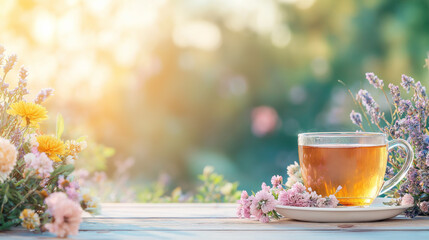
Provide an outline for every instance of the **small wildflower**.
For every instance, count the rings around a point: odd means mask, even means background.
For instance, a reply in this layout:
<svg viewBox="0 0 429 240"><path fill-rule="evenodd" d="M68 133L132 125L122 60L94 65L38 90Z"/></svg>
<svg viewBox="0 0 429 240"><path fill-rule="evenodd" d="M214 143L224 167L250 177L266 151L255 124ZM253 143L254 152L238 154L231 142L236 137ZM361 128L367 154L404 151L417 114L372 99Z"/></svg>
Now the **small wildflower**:
<svg viewBox="0 0 429 240"><path fill-rule="evenodd" d="M417 93L419 97L425 98L427 96L426 93L426 88L423 86L422 85L420 81L418 81L417 83L416 81L415 87L416 93Z"/></svg>
<svg viewBox="0 0 429 240"><path fill-rule="evenodd" d="M427 201L423 201L425 202L421 202L419 205L420 209L423 213L428 213L429 211L429 202Z"/></svg>
<svg viewBox="0 0 429 240"><path fill-rule="evenodd" d="M43 103L49 96L53 95L54 91L52 88L47 88L40 90L40 91L34 100L34 103L39 104Z"/></svg>
<svg viewBox="0 0 429 240"><path fill-rule="evenodd" d="M273 184L273 188L281 187L282 183L283 183L283 179L282 176L277 175L273 175L275 176L272 176L271 181L272 186Z"/></svg>
<svg viewBox="0 0 429 240"><path fill-rule="evenodd" d="M214 171L214 167L212 166L205 166L203 170L203 174L204 176L208 176L212 174Z"/></svg>
<svg viewBox="0 0 429 240"><path fill-rule="evenodd" d="M297 162L294 162L294 164L292 164L287 167L287 171L288 177L287 181L285 185L288 187L292 187L295 183L300 182L302 183L303 181L300 167Z"/></svg>
<svg viewBox="0 0 429 240"><path fill-rule="evenodd" d="M406 113L411 115L413 111L413 107L411 101L409 100L400 100L398 108L399 113L402 114Z"/></svg>
<svg viewBox="0 0 429 240"><path fill-rule="evenodd" d="M40 192L39 194L44 198L47 198L49 195L46 189L44 189L41 191Z"/></svg>
<svg viewBox="0 0 429 240"><path fill-rule="evenodd" d="M0 65L2 63L4 56L5 49L4 46L0 45Z"/></svg>
<svg viewBox="0 0 429 240"><path fill-rule="evenodd" d="M362 104L366 109L367 113L371 116L371 121L374 123L378 124L380 120L379 105L377 104L369 93L368 91L362 89L360 90L359 91L357 97L356 97L359 102L360 100Z"/></svg>
<svg viewBox="0 0 429 240"><path fill-rule="evenodd" d="M270 219L267 219L267 214L275 209L277 202L272 194L266 191L262 190L258 192L257 192L254 197L251 204L250 209L251 214L256 217L256 218L262 222L266 223Z"/></svg>
<svg viewBox="0 0 429 240"><path fill-rule="evenodd" d="M356 112L353 109L352 112L351 111L350 116L352 123L358 126L361 126L362 122L362 116L361 114Z"/></svg>
<svg viewBox="0 0 429 240"><path fill-rule="evenodd" d="M32 153L29 153L24 156L24 160L27 168L34 169L38 175L42 178L46 178L50 176L50 174L53 170L53 161L44 153L42 153L36 156L36 155Z"/></svg>
<svg viewBox="0 0 429 240"><path fill-rule="evenodd" d="M408 76L404 74L403 74L401 78L402 80L401 86L408 92L409 92L410 88L414 83L414 79L413 78Z"/></svg>
<svg viewBox="0 0 429 240"><path fill-rule="evenodd" d="M87 146L87 145L86 141L78 142L73 140L69 140L65 142L66 155L72 156L75 160L76 159L79 153L84 150Z"/></svg>
<svg viewBox="0 0 429 240"><path fill-rule="evenodd" d="M220 192L224 195L226 196L230 194L232 192L233 188L233 184L229 182L226 182L228 183L224 183L226 184L220 188Z"/></svg>
<svg viewBox="0 0 429 240"><path fill-rule="evenodd" d="M6 61L5 65L3 66L4 74L7 74L14 66L17 61L17 55L15 54L13 54L9 56Z"/></svg>
<svg viewBox="0 0 429 240"><path fill-rule="evenodd" d="M242 191L241 197L240 200L238 200L239 205L237 209L237 216L240 218L244 217L245 218L251 218L250 207L252 203L252 198L248 195L247 191Z"/></svg>
<svg viewBox="0 0 429 240"><path fill-rule="evenodd" d="M83 193L82 196L81 206L82 206L84 210L92 214L99 214L101 210L100 202L98 198L92 196L88 193Z"/></svg>
<svg viewBox="0 0 429 240"><path fill-rule="evenodd" d="M408 194L406 194L402 197L401 201L401 205L403 206L412 205L414 204L414 197L413 199L412 195Z"/></svg>
<svg viewBox="0 0 429 240"><path fill-rule="evenodd" d="M372 85L376 88L382 89L384 86L383 80L379 79L374 73L370 72L371 73L366 73L366 78L369 82Z"/></svg>
<svg viewBox="0 0 429 240"><path fill-rule="evenodd" d="M390 92L392 96L393 101L394 101L395 106L398 106L401 99L400 91L398 86L395 85L390 83L389 86Z"/></svg>
<svg viewBox="0 0 429 240"><path fill-rule="evenodd" d="M22 220L21 225L28 230L33 231L40 226L40 221L39 216L34 210L30 209L24 209L20 214L19 218Z"/></svg>

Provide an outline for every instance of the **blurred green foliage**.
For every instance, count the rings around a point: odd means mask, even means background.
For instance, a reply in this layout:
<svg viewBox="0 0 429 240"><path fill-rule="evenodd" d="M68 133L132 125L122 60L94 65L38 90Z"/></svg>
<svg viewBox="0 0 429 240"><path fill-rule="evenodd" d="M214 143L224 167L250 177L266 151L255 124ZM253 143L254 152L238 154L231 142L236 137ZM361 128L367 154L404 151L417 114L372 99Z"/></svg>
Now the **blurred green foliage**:
<svg viewBox="0 0 429 240"><path fill-rule="evenodd" d="M113 148L105 146L101 144L96 143L93 141L88 141L88 147L80 155L81 160L76 161L76 167L80 169L85 169L90 172L99 171L107 171L107 163L108 159L112 157L115 153L115 150Z"/></svg>
<svg viewBox="0 0 429 240"><path fill-rule="evenodd" d="M128 199L128 201L135 201L147 203L186 202L209 203L215 202L234 203L241 197L241 191L238 190L238 182L232 183L224 179L224 176L214 172L214 168L211 166L206 166L202 174L198 175L199 182L197 188L186 193L182 192L182 188L179 186L172 186L176 188L169 192L169 187L167 183L161 179L148 185L144 186L140 185L135 188L137 193L137 199Z"/></svg>
<svg viewBox="0 0 429 240"><path fill-rule="evenodd" d="M138 185L151 182L163 173L168 173L186 193L198 186L197 176L205 165L212 165L228 179L240 182L243 189L258 189L260 181L267 181L274 174L286 175L286 166L297 160L297 133L312 131L353 131L357 129L348 122L352 104L346 91L336 80L342 80L354 91L368 86L364 77L365 72L374 72L387 83L399 83L402 72L428 85L428 71L421 67L429 49L429 2L422 0L413 1L365 0L361 1L307 0L250 0L198 1L190 0L168 1L113 1L102 6L92 5L90 1L77 1L73 7L62 1L43 3L27 1L9 1L7 10L1 12L4 44L34 54L25 63L40 71L33 73L35 78L43 78L58 90L57 97L63 101L51 101L49 107L63 112L67 125L73 125L82 133L90 133L91 139L116 149L118 154L104 165L102 160L111 155L112 151L100 148L85 159L85 168L102 170L107 169L112 177L115 170L114 159L125 159L130 156L137 160L130 175ZM260 106L267 106L275 110L278 118L274 129L264 134L255 134L252 130L254 123L253 110ZM38 33L29 22L38 22L40 15L45 28L52 19L54 28L50 34ZM142 201L158 199L167 193L154 191L149 198L140 196ZM214 179L201 191L209 192ZM62 18L71 15L74 25ZM194 29L189 36L182 36L190 29Z"/></svg>

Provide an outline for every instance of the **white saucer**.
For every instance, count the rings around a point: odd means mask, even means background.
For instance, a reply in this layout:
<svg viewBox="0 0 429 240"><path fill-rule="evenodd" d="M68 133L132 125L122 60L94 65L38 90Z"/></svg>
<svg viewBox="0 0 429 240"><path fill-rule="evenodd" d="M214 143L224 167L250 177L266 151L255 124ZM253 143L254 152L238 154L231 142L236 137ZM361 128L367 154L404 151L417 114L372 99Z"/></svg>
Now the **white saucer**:
<svg viewBox="0 0 429 240"><path fill-rule="evenodd" d="M346 222L364 222L377 221L392 218L404 212L408 208L414 205L398 206L392 206L384 205L383 202L389 202L391 198L377 198L370 206L360 207L348 207L326 208L304 207L297 207L277 205L275 210L284 217L302 221L315 222L335 222L339 223Z"/></svg>

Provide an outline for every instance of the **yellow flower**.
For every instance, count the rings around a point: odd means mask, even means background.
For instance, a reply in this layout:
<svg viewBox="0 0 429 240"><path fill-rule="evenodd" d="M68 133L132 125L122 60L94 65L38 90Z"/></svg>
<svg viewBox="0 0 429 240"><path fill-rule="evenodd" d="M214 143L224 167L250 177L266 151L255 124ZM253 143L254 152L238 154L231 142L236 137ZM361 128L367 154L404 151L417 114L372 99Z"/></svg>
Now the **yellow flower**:
<svg viewBox="0 0 429 240"><path fill-rule="evenodd" d="M69 155L75 158L76 158L79 153L87 147L87 145L86 141L76 142L78 141L73 140L69 140L65 142L66 150L66 155Z"/></svg>
<svg viewBox="0 0 429 240"><path fill-rule="evenodd" d="M49 158L56 162L60 162L62 160L57 156L60 155L64 155L65 153L65 146L63 142L59 139L53 136L45 135L39 135L41 136L37 136L37 140L38 144L39 144L38 149L39 152L43 152L47 154Z"/></svg>
<svg viewBox="0 0 429 240"><path fill-rule="evenodd" d="M92 214L98 214L101 212L101 208L100 203L98 198L93 197L88 193L84 193L82 196L82 201L83 209L87 212L91 213Z"/></svg>
<svg viewBox="0 0 429 240"><path fill-rule="evenodd" d="M22 226L31 231L33 231L38 227L40 226L40 221L39 216L34 210L28 209L24 209L21 213L19 217L22 221Z"/></svg>
<svg viewBox="0 0 429 240"><path fill-rule="evenodd" d="M38 127L38 123L48 118L47 115L47 111L43 106L30 102L20 101L10 105L10 107L7 111L7 113L13 116L19 116L21 117L23 126L27 126Z"/></svg>

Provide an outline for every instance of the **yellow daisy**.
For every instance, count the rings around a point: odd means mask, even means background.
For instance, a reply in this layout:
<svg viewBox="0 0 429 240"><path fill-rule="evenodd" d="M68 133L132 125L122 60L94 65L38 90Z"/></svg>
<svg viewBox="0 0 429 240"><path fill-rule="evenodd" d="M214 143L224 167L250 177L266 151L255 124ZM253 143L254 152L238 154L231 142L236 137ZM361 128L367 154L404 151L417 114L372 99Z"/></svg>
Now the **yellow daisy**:
<svg viewBox="0 0 429 240"><path fill-rule="evenodd" d="M19 101L10 105L10 107L7 111L7 113L13 116L17 116L21 117L23 126L29 126L38 127L38 123L48 118L47 115L47 111L43 106L30 102L23 101Z"/></svg>
<svg viewBox="0 0 429 240"><path fill-rule="evenodd" d="M24 209L21 213L19 217L22 221L22 223L21 221L22 226L31 231L33 231L38 227L40 226L40 220L39 216L34 210L28 209Z"/></svg>
<svg viewBox="0 0 429 240"><path fill-rule="evenodd" d="M65 146L63 142L59 139L53 136L45 135L39 135L41 136L37 136L37 141L39 145L38 147L38 151L46 153L49 158L56 162L60 162L62 160L57 156L60 155L64 155L65 153Z"/></svg>

